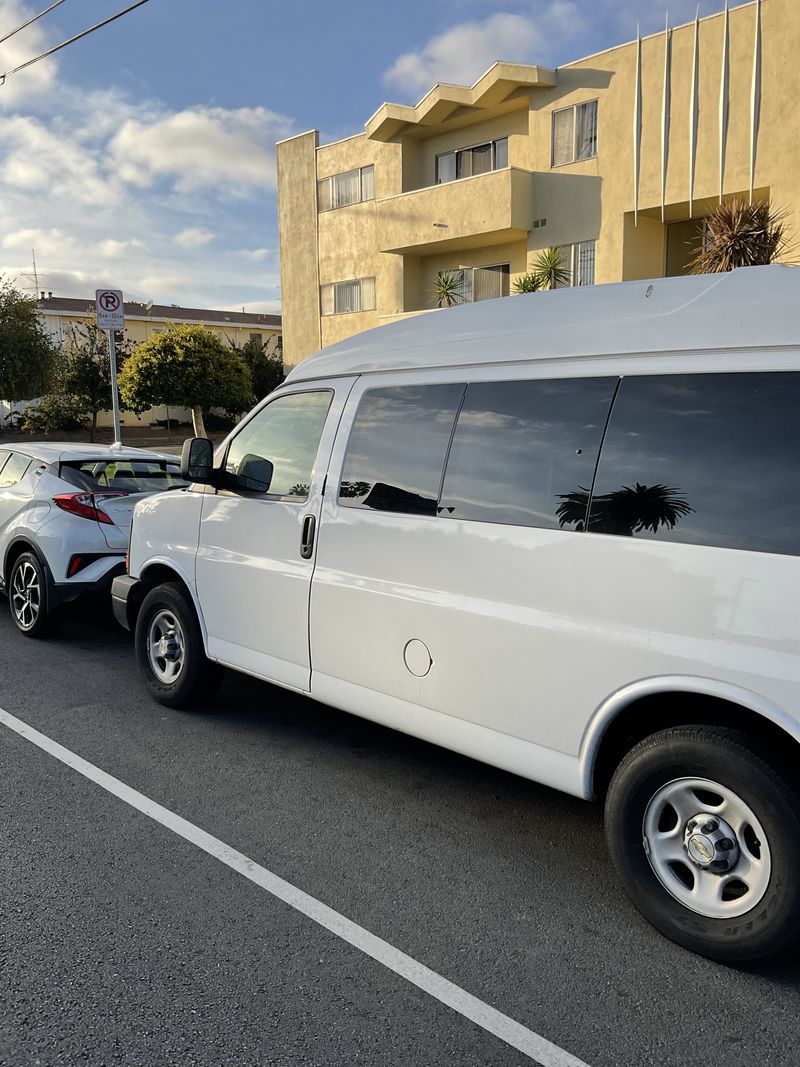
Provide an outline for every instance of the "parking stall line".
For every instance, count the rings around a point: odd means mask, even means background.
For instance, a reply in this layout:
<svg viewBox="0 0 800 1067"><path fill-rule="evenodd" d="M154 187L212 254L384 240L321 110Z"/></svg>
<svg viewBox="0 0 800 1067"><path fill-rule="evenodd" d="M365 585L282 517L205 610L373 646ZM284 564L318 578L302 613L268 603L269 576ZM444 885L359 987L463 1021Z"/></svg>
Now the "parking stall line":
<svg viewBox="0 0 800 1067"><path fill-rule="evenodd" d="M418 961L257 863L207 832L139 792L4 710L0 708L0 724L39 748L128 805L181 837L421 990L544 1067L589 1067L586 1063L466 991Z"/></svg>

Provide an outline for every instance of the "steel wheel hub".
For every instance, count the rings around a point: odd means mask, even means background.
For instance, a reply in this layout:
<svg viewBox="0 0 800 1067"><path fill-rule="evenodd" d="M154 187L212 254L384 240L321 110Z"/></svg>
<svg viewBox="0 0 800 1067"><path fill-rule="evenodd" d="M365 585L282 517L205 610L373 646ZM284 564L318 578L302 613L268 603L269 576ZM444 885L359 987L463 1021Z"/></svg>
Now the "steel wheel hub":
<svg viewBox="0 0 800 1067"><path fill-rule="evenodd" d="M174 683L178 678L183 668L185 651L184 635L179 621L173 612L167 609L162 609L153 616L148 628L147 639L147 653L150 666L154 674L159 681L166 684Z"/></svg>
<svg viewBox="0 0 800 1067"><path fill-rule="evenodd" d="M756 906L767 891L771 874L771 856L764 829L748 803L726 786L708 779L682 778L669 782L656 791L646 808L643 823L643 845L654 874L670 895L696 914L714 918L728 918L743 915Z"/></svg>
<svg viewBox="0 0 800 1067"><path fill-rule="evenodd" d="M684 845L688 857L696 867L720 874L735 868L740 856L740 850L735 831L725 820L716 817L711 813L700 812L689 821L684 832Z"/></svg>

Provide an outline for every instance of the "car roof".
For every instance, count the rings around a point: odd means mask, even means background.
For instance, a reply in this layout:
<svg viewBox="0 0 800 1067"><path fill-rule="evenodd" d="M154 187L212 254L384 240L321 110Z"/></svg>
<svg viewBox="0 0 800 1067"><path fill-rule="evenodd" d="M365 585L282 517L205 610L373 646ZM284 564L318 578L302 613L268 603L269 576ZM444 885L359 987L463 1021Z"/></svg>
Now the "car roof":
<svg viewBox="0 0 800 1067"><path fill-rule="evenodd" d="M20 453L49 464L60 462L84 462L88 460L167 460L177 463L178 457L149 450L130 447L115 448L109 445L72 442L38 442L18 441L14 439L0 442L0 451L8 450Z"/></svg>
<svg viewBox="0 0 800 1067"><path fill-rule="evenodd" d="M360 333L329 347L297 365L287 377L286 384L329 377L375 372L615 355L800 347L800 269L792 265L743 268L724 274L667 278L561 289L478 302L421 314Z"/></svg>

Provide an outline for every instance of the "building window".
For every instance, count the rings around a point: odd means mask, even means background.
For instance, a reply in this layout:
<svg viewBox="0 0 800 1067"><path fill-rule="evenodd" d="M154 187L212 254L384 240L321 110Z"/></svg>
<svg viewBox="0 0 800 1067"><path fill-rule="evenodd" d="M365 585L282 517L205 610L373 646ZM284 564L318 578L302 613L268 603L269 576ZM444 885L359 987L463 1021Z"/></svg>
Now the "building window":
<svg viewBox="0 0 800 1067"><path fill-rule="evenodd" d="M595 241L585 241L560 247L563 265L569 276L568 280L564 283L564 287L575 286L595 285Z"/></svg>
<svg viewBox="0 0 800 1067"><path fill-rule="evenodd" d="M553 115L552 144L552 166L558 166L593 157L597 154L597 124L598 104L596 100L555 111Z"/></svg>
<svg viewBox="0 0 800 1067"><path fill-rule="evenodd" d="M321 315L329 315L376 310L375 278L371 277L331 283L321 286Z"/></svg>
<svg viewBox="0 0 800 1067"><path fill-rule="evenodd" d="M455 303L459 304L503 297L510 295L510 263L485 266L455 268L438 272L438 277L451 274L456 280L456 286L453 292Z"/></svg>
<svg viewBox="0 0 800 1067"><path fill-rule="evenodd" d="M436 183L439 184L508 167L508 137L437 155L436 160Z"/></svg>
<svg viewBox="0 0 800 1067"><path fill-rule="evenodd" d="M249 339L252 344L262 345L262 334L259 332L251 332L249 335Z"/></svg>
<svg viewBox="0 0 800 1067"><path fill-rule="evenodd" d="M363 167L335 175L318 181L318 204L320 212L343 207L369 200L374 199L374 165Z"/></svg>

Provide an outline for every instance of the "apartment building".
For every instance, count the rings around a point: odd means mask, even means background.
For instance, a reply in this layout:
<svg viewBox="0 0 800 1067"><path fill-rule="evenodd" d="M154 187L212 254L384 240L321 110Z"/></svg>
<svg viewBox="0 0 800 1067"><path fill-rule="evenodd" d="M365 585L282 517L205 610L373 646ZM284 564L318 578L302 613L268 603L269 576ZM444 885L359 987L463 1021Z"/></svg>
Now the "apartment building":
<svg viewBox="0 0 800 1067"><path fill-rule="evenodd" d="M145 304L126 301L124 306L126 339L135 345L166 329L170 323L184 323L202 325L217 335L224 344L241 347L251 339L267 346L267 352L281 353L282 341L281 316L275 315L208 309L187 308L176 305ZM60 346L77 324L95 324L95 301L93 297L83 299L58 297L42 292L37 303L38 313L46 330Z"/></svg>
<svg viewBox="0 0 800 1067"><path fill-rule="evenodd" d="M456 272L461 300L477 300L511 294L515 277L529 271L541 249L558 246L573 286L682 274L703 235L702 219L723 197L770 198L787 212L790 231L800 236L800 141L795 111L800 92L800 5L798 0L755 1L556 68L498 62L471 87L438 84L415 107L386 103L367 121L363 133L323 146L315 129L277 145L283 324L286 363L295 364L324 346L372 327L437 307L434 287L441 272Z"/></svg>

